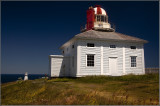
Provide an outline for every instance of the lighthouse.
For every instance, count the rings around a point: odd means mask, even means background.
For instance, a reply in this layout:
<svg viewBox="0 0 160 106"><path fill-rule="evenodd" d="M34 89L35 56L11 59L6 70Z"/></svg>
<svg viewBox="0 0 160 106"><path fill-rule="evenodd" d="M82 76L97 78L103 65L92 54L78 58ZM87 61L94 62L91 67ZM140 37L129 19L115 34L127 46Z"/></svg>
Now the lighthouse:
<svg viewBox="0 0 160 106"><path fill-rule="evenodd" d="M94 75L119 76L130 74L145 74L144 49L144 44L148 42L147 41L139 38L134 37L124 34L117 32L115 30L111 25L108 20L108 15L106 11L99 5L95 5L95 7L89 7L86 12L87 12L86 17L86 23L85 28L81 29L81 32L77 34L74 36L60 47L61 51L62 51L62 55L50 55L49 58L49 76L52 77L78 77Z"/></svg>
<svg viewBox="0 0 160 106"><path fill-rule="evenodd" d="M89 7L89 9L87 11L87 21L86 28L82 31L92 30L90 29L105 31L111 32L116 31L112 28L111 27L110 23L108 23L108 16L106 11L102 8L101 7L100 5L95 5L95 8L91 7L93 6Z"/></svg>
<svg viewBox="0 0 160 106"><path fill-rule="evenodd" d="M24 81L27 80L28 80L28 73L26 72L24 77Z"/></svg>

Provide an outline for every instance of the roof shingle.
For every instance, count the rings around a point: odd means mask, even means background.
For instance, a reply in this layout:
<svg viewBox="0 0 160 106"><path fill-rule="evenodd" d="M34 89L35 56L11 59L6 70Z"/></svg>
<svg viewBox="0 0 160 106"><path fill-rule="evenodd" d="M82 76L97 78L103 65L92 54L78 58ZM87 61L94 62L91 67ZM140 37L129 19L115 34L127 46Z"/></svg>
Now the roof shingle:
<svg viewBox="0 0 160 106"><path fill-rule="evenodd" d="M115 32L108 32L100 31L90 30L85 32L75 35L77 36L74 37L79 38L91 38L98 39L113 40L128 41L132 41L135 42L133 41L138 42L147 43L147 41L139 38L134 37L119 33Z"/></svg>
<svg viewBox="0 0 160 106"><path fill-rule="evenodd" d="M76 35L71 39L61 46L60 48L62 48L66 45L70 43L69 42L73 41L75 39L97 39L108 40L121 41L136 42L143 43L147 43L148 41L138 38L134 37L119 33L115 32L109 32L99 31L93 30L90 30L83 32Z"/></svg>

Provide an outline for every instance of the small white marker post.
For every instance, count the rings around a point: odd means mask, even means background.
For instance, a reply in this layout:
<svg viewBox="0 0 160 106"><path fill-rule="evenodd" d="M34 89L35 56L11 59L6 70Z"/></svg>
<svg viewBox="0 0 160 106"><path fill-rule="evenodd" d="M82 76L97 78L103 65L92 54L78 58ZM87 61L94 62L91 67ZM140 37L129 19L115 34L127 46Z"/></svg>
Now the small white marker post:
<svg viewBox="0 0 160 106"><path fill-rule="evenodd" d="M24 81L27 80L28 80L28 73L26 72L25 74Z"/></svg>

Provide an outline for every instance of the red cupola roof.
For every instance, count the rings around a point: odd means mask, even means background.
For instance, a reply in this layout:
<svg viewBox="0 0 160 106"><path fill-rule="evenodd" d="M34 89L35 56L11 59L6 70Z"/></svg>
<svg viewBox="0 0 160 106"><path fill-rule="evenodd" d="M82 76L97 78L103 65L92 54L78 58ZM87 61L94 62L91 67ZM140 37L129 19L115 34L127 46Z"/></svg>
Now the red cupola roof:
<svg viewBox="0 0 160 106"><path fill-rule="evenodd" d="M106 11L102 8L101 7L100 5L95 5L94 12L95 10L95 14L98 14L107 15Z"/></svg>

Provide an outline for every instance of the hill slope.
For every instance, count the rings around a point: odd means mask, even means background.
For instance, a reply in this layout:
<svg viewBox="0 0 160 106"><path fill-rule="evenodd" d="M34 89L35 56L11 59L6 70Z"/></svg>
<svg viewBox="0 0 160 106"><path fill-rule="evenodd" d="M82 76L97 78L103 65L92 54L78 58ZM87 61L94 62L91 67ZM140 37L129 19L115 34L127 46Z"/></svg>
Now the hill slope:
<svg viewBox="0 0 160 106"><path fill-rule="evenodd" d="M77 105L75 104L84 105L105 105L109 104L120 105L125 105L123 104L130 105L134 104L138 105L142 104L144 105L159 104L159 75L157 74L149 74L147 75L129 75L117 77L101 76L94 76L79 78L63 78L45 79L41 79L24 81L20 81L3 84L1 86L1 101L2 105L19 105L17 104L26 105L59 105L57 104L64 105L72 105L70 104Z"/></svg>

